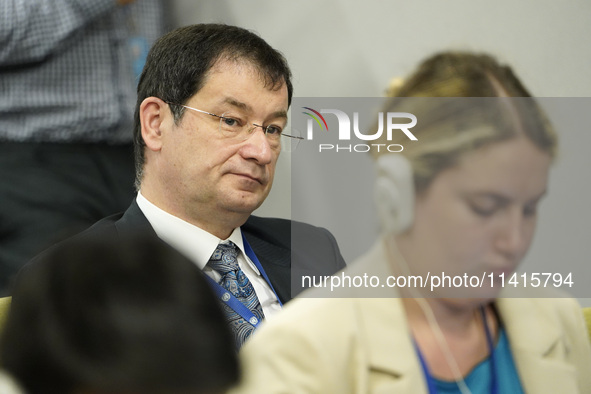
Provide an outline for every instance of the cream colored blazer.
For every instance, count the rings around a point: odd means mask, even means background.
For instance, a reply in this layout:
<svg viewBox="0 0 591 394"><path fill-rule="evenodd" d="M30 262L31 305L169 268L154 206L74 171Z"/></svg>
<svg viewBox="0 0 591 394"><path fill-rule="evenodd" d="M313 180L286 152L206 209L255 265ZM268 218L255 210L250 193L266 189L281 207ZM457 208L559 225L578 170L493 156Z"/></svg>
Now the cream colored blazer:
<svg viewBox="0 0 591 394"><path fill-rule="evenodd" d="M264 324L245 345L240 353L244 372L243 384L231 393L250 394L309 393L330 394L428 393L422 369L411 341L404 311L398 298L333 298L302 298L292 301L281 314ZM524 390L528 393L542 394L570 393L591 393L591 349L583 319L581 309L575 300L567 298L499 298L496 304L510 342L513 355ZM385 253L379 241L369 253L344 271L351 275L372 271L387 271ZM318 294L315 288L310 294Z"/></svg>

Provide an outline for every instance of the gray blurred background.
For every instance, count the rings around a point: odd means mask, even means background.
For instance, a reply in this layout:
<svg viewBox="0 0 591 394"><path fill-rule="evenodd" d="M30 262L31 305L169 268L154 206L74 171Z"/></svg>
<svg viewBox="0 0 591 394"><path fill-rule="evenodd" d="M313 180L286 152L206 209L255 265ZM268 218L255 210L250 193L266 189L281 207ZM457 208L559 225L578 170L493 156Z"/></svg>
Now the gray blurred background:
<svg viewBox="0 0 591 394"><path fill-rule="evenodd" d="M294 95L298 97L365 97L380 96L392 78L406 75L425 57L442 50L455 49L487 52L510 64L533 95L540 97L579 97L554 104L556 116L571 119L573 113L580 119L560 129L560 156L552 171L549 195L542 204L537 234L523 267L528 271L556 270L566 263L591 266L590 218L591 186L589 180L591 136L587 120L591 120L591 85L591 1L507 0L488 1L476 0L389 0L301 0L295 1L273 0L173 0L176 25L206 22L219 22L238 25L255 31L287 57L294 75ZM329 228L337 238L347 261L353 260L373 242L378 231L370 196L366 203L357 201L355 210L348 209L351 202L332 185L339 174L323 172L315 163L298 164L297 168L291 168L290 154L281 154L273 190L267 201L255 214L265 216L291 217L292 202L299 207L295 219ZM371 161L367 158L356 171L369 174L358 188L370 188L372 183ZM347 211L351 226L342 226L334 217ZM292 186L290 170L307 175L296 177ZM582 305L591 306L591 298L580 298ZM591 276L573 278L590 282Z"/></svg>

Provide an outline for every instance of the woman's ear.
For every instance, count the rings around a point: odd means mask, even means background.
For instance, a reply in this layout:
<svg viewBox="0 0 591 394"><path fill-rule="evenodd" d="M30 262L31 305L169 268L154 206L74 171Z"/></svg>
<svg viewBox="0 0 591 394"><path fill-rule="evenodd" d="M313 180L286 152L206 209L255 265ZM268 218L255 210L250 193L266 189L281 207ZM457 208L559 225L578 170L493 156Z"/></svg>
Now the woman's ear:
<svg viewBox="0 0 591 394"><path fill-rule="evenodd" d="M412 167L410 163L404 156L395 153L393 154L385 154L379 157L376 162L377 176L374 193L375 201L382 227L382 231L386 234L399 234L405 231L411 227L413 220L414 201L415 195L414 188Z"/></svg>
<svg viewBox="0 0 591 394"><path fill-rule="evenodd" d="M166 117L171 115L168 109L168 105L160 99L156 97L149 97L144 99L140 106L139 112L141 127L141 134L147 148L153 151L160 151L162 144L162 133Z"/></svg>

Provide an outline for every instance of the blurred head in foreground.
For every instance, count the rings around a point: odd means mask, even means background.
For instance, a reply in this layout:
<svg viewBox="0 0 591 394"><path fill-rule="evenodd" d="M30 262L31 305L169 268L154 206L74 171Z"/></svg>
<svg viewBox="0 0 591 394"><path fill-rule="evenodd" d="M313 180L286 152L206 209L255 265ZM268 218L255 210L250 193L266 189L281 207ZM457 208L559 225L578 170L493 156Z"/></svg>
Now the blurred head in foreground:
<svg viewBox="0 0 591 394"><path fill-rule="evenodd" d="M390 99L384 111L413 113L419 121L411 130L418 141L409 141L403 133L392 133L392 141L377 141L384 143L399 143L405 147L401 153L373 152L378 166L378 207L385 232L395 236L398 247L414 274L426 275L435 268L453 275L509 274L514 270L529 248L535 230L538 203L546 192L548 171L557 149L556 135L543 112L508 66L502 65L488 55L447 51L428 58L408 78L389 90ZM462 293L451 288L449 293L442 292L437 296L493 296L498 292L485 287L482 292L469 291Z"/></svg>
<svg viewBox="0 0 591 394"><path fill-rule="evenodd" d="M198 267L157 239L134 236L115 239L97 239L79 238L66 247L52 250L21 275L14 292L11 309L1 339L1 362L4 368L16 378L28 393L222 393L239 380L239 370L232 339L216 300Z"/></svg>

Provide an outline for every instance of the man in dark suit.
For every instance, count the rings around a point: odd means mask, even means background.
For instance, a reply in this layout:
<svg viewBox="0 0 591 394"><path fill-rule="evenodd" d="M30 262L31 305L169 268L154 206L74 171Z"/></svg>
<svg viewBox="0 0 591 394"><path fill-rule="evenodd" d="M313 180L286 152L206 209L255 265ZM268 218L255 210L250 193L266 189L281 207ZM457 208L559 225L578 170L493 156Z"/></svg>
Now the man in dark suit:
<svg viewBox="0 0 591 394"><path fill-rule="evenodd" d="M333 236L324 229L286 220L254 217L250 214L263 203L271 188L277 159L283 146L297 142L285 129L292 93L291 74L285 58L258 36L244 29L228 25L205 24L180 28L160 38L149 53L138 87L134 134L137 198L125 213L104 219L86 231L86 235L109 232L115 235L124 232L149 231L187 256L205 272L221 301L239 346L252 332L262 319L278 312L301 288L301 274L329 275L344 267L344 262Z"/></svg>

